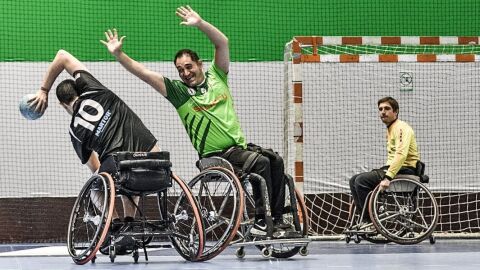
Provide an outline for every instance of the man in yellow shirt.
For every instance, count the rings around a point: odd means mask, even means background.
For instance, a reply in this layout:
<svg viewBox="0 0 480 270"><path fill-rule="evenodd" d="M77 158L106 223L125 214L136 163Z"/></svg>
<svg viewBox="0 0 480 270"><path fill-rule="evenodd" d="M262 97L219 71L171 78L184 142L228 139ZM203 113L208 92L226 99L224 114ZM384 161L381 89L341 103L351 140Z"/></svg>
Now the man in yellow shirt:
<svg viewBox="0 0 480 270"><path fill-rule="evenodd" d="M387 161L385 166L371 171L358 174L352 177L349 182L353 199L359 213L361 213L369 192L374 189L377 185L380 185L379 189L382 191L388 188L392 179L398 174L409 174L414 175L416 172L416 162L420 159L414 132L412 128L405 122L398 119L399 107L398 103L393 97L384 97L378 101L378 107L380 119L387 127Z"/></svg>

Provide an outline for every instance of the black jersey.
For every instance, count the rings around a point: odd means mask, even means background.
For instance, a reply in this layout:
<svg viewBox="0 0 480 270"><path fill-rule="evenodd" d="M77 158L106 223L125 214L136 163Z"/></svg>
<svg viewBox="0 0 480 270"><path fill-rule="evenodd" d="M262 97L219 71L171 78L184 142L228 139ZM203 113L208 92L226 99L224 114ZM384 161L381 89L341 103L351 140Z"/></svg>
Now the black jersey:
<svg viewBox="0 0 480 270"><path fill-rule="evenodd" d="M150 151L156 143L156 139L139 118L118 96L104 86L89 73L84 70L73 73L79 97L74 105L72 118L69 131L74 148L82 163L86 163L93 151L97 152L101 162L111 154L120 151Z"/></svg>

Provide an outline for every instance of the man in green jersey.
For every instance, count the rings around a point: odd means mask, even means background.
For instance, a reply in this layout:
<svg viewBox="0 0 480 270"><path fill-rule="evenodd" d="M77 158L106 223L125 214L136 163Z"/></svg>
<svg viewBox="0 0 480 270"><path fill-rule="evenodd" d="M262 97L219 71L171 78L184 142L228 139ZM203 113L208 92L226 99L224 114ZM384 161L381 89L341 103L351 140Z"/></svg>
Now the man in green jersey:
<svg viewBox="0 0 480 270"><path fill-rule="evenodd" d="M387 128L387 161L385 166L371 171L358 174L352 177L349 182L351 191L356 208L361 213L369 192L379 185L380 192L388 188L391 180L398 174L409 174L414 175L416 172L417 161L420 159L414 132L412 128L405 122L398 119L399 107L398 103L393 97L384 97L378 101L378 108L380 118Z"/></svg>
<svg viewBox="0 0 480 270"><path fill-rule="evenodd" d="M171 80L159 73L150 70L130 57L122 51L124 36L119 39L116 29L105 31L106 41L101 41L109 51L127 70L147 83L169 100L176 109L193 145L200 157L221 156L228 160L238 170L255 172L263 177L266 181L275 228L288 228L282 217L285 197L284 166L283 160L278 154L258 156L257 152L247 150L247 144L234 108L233 101L227 81L230 61L228 39L222 32L208 22L204 20L192 9L188 6L181 6L176 11L176 15L182 19L181 25L196 27L205 34L215 47L214 61L205 73L203 69L202 62L196 52L188 49L182 49L175 54L174 62L181 80ZM259 230L253 233L264 234L264 213L258 211L257 222ZM246 163L252 160L251 155L256 155L256 161L248 168L244 168ZM259 205L261 199L257 191L256 200L256 208L264 208Z"/></svg>

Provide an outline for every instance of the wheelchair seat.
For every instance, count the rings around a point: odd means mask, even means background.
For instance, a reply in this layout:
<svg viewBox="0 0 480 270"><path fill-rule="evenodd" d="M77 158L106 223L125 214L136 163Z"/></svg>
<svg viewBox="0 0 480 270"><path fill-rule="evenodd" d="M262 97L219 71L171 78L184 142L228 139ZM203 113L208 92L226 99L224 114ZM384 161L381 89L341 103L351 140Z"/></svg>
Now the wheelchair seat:
<svg viewBox="0 0 480 270"><path fill-rule="evenodd" d="M418 160L416 164L416 170L415 175L403 174L398 174L393 178L396 179L408 179L421 182L422 183L429 183L429 176L425 174L425 164L419 160Z"/></svg>
<svg viewBox="0 0 480 270"><path fill-rule="evenodd" d="M225 159L221 157L216 156L212 156L214 157L202 158L196 162L196 165L199 170L202 171L206 170L210 168L217 167L224 168L232 172L234 171L233 167L230 162L229 162Z"/></svg>
<svg viewBox="0 0 480 270"><path fill-rule="evenodd" d="M118 172L117 181L119 185L119 190L128 193L138 194L145 193L155 193L172 186L171 173L171 164L169 152L164 151L160 152L119 152L114 154L114 158Z"/></svg>

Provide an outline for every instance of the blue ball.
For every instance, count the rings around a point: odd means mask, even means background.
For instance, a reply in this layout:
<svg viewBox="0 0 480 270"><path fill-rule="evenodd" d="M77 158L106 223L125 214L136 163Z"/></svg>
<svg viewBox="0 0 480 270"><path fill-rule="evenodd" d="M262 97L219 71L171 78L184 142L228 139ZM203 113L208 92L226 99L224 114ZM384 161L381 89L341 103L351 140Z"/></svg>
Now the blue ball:
<svg viewBox="0 0 480 270"><path fill-rule="evenodd" d="M35 120L41 117L44 114L35 111L35 107L29 105L28 101L36 96L33 94L28 94L24 96L23 96L19 104L19 109L22 115L28 120Z"/></svg>

